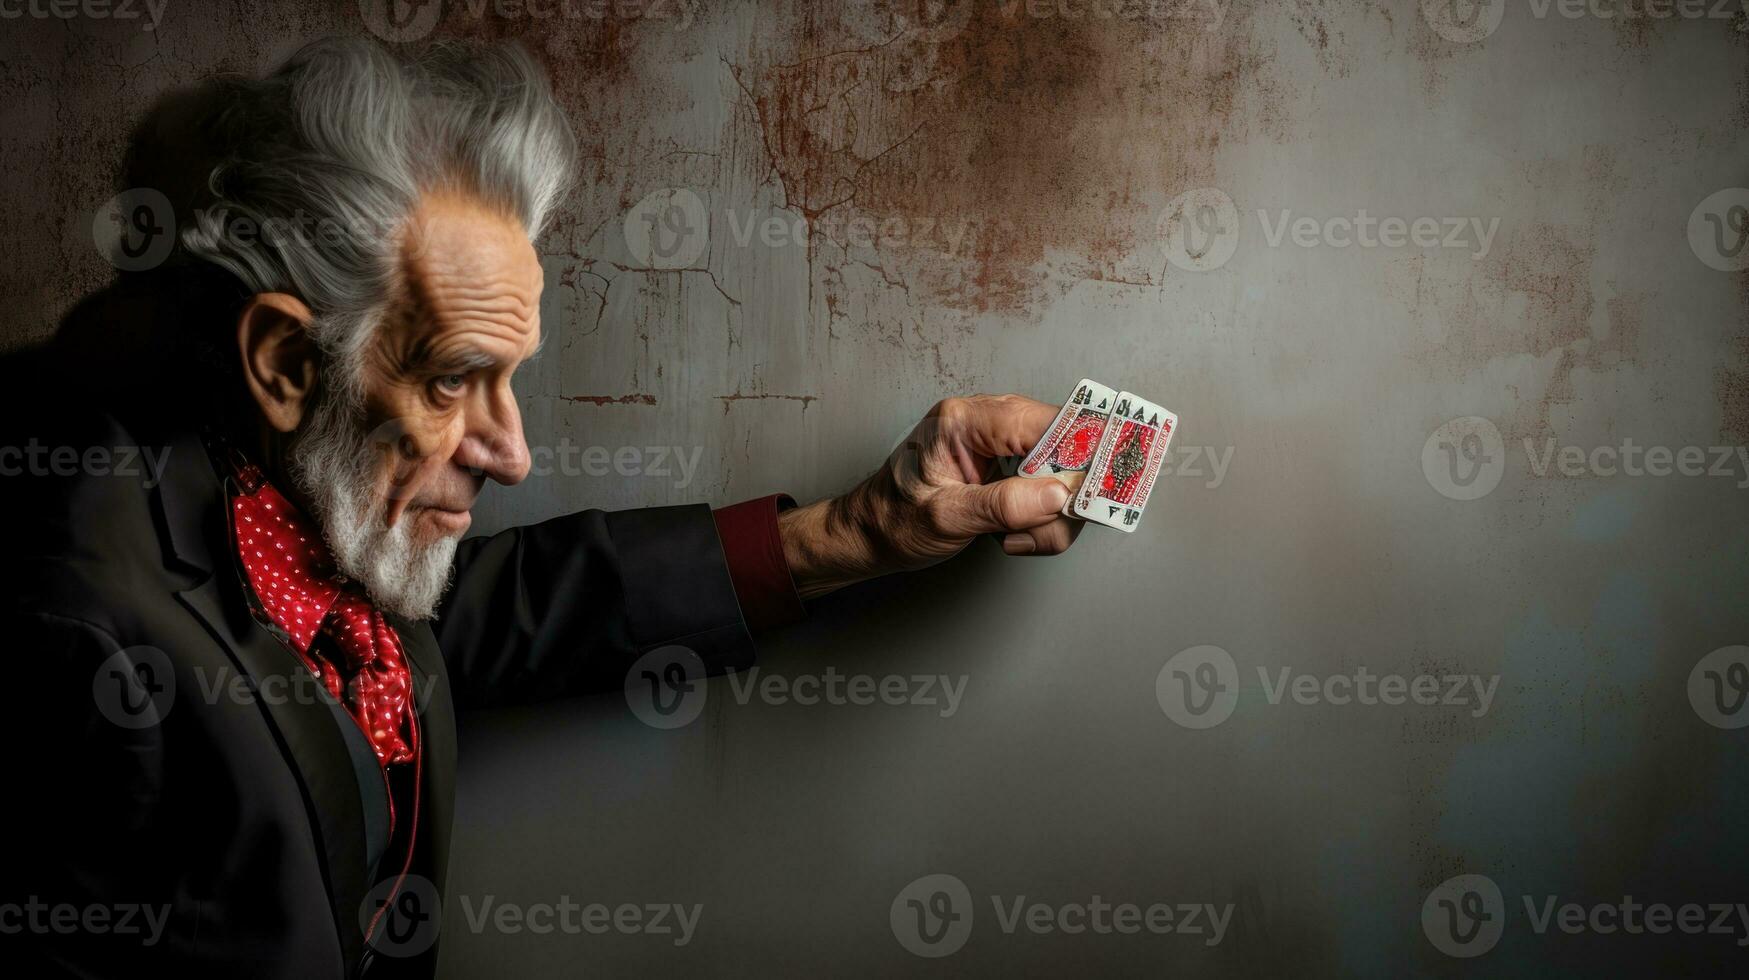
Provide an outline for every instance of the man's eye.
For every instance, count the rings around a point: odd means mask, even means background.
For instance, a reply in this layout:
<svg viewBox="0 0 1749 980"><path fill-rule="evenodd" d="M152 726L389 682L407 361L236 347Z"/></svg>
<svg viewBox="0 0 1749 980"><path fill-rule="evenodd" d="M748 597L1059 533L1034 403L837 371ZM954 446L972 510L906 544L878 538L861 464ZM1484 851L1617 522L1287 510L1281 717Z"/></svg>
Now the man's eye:
<svg viewBox="0 0 1749 980"><path fill-rule="evenodd" d="M466 383L466 376L462 374L451 374L449 375L441 376L436 380L436 384L439 389L447 393L459 393Z"/></svg>

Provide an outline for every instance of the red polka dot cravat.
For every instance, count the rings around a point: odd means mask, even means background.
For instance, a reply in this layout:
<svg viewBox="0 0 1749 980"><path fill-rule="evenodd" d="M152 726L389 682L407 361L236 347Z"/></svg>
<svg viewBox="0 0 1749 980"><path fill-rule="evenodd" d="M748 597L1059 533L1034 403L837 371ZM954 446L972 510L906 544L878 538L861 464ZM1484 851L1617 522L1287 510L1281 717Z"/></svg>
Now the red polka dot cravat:
<svg viewBox="0 0 1749 980"><path fill-rule="evenodd" d="M283 630L297 655L364 732L385 772L388 766L415 760L417 748L417 720L411 703L412 683L403 647L395 630L358 589L335 571L330 554L315 525L266 480L258 467L244 462L237 468L239 486L231 501L231 520L239 556L262 612Z"/></svg>

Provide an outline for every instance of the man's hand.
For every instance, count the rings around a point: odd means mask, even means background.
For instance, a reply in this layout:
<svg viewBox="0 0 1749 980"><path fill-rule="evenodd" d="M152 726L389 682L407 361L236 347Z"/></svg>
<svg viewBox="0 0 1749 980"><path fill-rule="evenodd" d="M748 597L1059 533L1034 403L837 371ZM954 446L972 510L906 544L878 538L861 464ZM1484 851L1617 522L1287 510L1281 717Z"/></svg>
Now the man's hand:
<svg viewBox="0 0 1749 980"><path fill-rule="evenodd" d="M893 571L921 568L953 556L980 534L1003 533L1003 550L1010 555L1055 555L1070 547L1083 523L1058 514L1070 493L1059 480L1010 478L986 482L996 457L1025 455L1046 431L1057 407L1013 394L946 399L935 406L878 471L846 495L786 511L779 516L780 537L797 588L804 598L819 596L846 585Z"/></svg>

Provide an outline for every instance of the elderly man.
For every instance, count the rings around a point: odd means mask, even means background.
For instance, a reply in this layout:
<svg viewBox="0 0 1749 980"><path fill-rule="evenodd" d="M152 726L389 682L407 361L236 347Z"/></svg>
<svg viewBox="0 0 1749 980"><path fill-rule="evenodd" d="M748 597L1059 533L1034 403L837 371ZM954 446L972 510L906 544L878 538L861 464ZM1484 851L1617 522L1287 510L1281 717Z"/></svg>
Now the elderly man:
<svg viewBox="0 0 1749 980"><path fill-rule="evenodd" d="M19 782L38 787L9 817L6 945L28 944L29 974L100 975L159 964L186 976L316 977L430 975L436 945L402 940L445 880L455 756L452 703L510 703L619 686L641 654L682 649L711 674L751 663L751 633L799 617L803 600L870 577L938 562L992 532L1009 554L1061 553L1074 539L1059 481L984 480L993 458L1025 453L1051 420L1053 407L1017 396L952 398L937 405L895 457L844 496L798 507L777 496L713 511L703 506L580 513L463 542L484 480L514 486L530 469L511 378L542 343L542 270L531 242L567 191L574 141L539 69L518 49L441 46L405 62L363 42L321 42L305 48L269 78L234 83L201 132L220 146L208 204L181 234L180 261L223 274L232 291L217 304L176 296L190 310L220 309L217 325L188 322L215 353L201 387L223 410L139 428L125 411L103 411L72 446L83 473L44 463L9 481L20 556L11 562L3 609L15 699L5 714ZM87 447L137 447L148 466L92 468ZM292 218L346 234L238 236L239 221L263 229ZM77 426L62 418L11 423L57 460L43 433Z"/></svg>

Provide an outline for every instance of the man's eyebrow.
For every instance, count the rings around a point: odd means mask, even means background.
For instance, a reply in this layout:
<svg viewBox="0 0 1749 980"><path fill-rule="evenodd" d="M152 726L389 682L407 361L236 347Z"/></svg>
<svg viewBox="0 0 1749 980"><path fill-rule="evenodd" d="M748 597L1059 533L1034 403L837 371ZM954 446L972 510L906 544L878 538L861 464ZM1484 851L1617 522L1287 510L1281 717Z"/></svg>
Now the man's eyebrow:
<svg viewBox="0 0 1749 980"><path fill-rule="evenodd" d="M500 362L497 358L486 352L475 348L464 348L435 361L434 366L440 369L458 372L485 369L495 366Z"/></svg>

